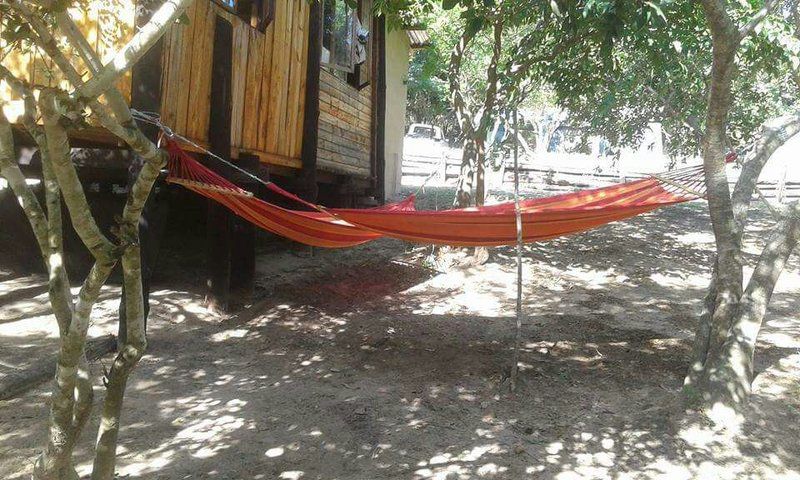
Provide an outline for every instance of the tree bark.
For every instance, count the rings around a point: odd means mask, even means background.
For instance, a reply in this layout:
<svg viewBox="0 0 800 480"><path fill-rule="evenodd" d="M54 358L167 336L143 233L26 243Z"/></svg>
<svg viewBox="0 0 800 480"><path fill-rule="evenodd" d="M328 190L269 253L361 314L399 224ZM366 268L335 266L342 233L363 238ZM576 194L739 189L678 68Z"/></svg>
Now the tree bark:
<svg viewBox="0 0 800 480"><path fill-rule="evenodd" d="M70 323L73 305L71 300L70 283L64 263L62 220L60 189L52 169L43 127L36 122L36 102L33 91L4 67L0 66L0 77L4 78L14 91L24 99L24 113L21 122L37 144L42 162L42 171L45 190L47 216L47 252L42 251L49 274L49 298L62 335L66 333ZM37 202L32 204L34 209L26 212L27 217L43 215ZM7 121L3 115L5 143L12 141ZM10 166L19 170L14 159ZM23 191L22 195L32 195ZM17 172L18 179L22 174Z"/></svg>
<svg viewBox="0 0 800 480"><path fill-rule="evenodd" d="M451 53L448 72L451 100L464 142L462 154L462 164L457 186L457 190L455 202L457 206L464 207L472 203L472 191L477 158L477 149L474 143L475 133L475 125L473 117L470 112L462 91L461 70L464 58L477 33L474 29L465 28L458 42L454 47Z"/></svg>
<svg viewBox="0 0 800 480"><path fill-rule="evenodd" d="M477 150L477 146L473 138L465 138L463 147L461 167L457 185L455 202L456 206L463 208L473 204L473 189L478 159Z"/></svg>
<svg viewBox="0 0 800 480"><path fill-rule="evenodd" d="M791 138L800 131L800 115L792 115L771 120L763 126L763 133L759 139L751 156L744 164L738 181L734 188L731 198L733 213L735 221L737 248L741 249L743 233L747 224L748 214L752 198L757 188L757 182L763 168L774 153ZM714 269L708 290L703 303L703 309L699 317L698 326L696 330L692 357L693 361L684 383L690 390L699 387L699 379L705 372L704 367L709 347L712 318L714 314L717 294L717 277L715 260Z"/></svg>
<svg viewBox="0 0 800 480"><path fill-rule="evenodd" d="M74 472L71 461L73 448L87 419L92 400L92 391L85 355L86 336L93 307L103 286L116 263L113 244L103 236L92 216L85 213L90 209L70 156L69 142L64 128L56 93L44 89L40 94L40 109L43 118L49 158L54 173L62 190L65 202L77 234L97 260L82 287L66 334L62 335L51 408L50 427L47 449L37 463L35 471L36 478L73 478Z"/></svg>
<svg viewBox="0 0 800 480"><path fill-rule="evenodd" d="M66 336L62 336L55 377L55 384L51 400L48 442L46 450L37 461L34 471L34 478L48 479L75 478L71 460L73 448L80 433L78 429L84 426L92 399L85 389L86 384L77 377L86 373L85 344L92 308L98 297L102 286L112 271L114 264L95 262L79 294L72 323ZM76 390L79 398L77 403L75 398Z"/></svg>
<svg viewBox="0 0 800 480"><path fill-rule="evenodd" d="M738 29L727 12L727 3L723 0L703 0L702 5L712 37L712 62L702 152L709 208L717 254L714 266L714 274L704 302L704 310L699 322L694 350L695 357L686 379L686 385L701 395L711 419L724 424L741 418L740 411L749 394L752 377L752 350L774 283L796 242L793 222L788 222L767 246L757 267L762 273L751 278L747 291L743 292L741 243L749 205L761 168L780 143L779 135L766 133L757 149L757 153L745 168L732 198L726 175L724 159L727 148L726 128L732 101L732 83L736 73L736 54L741 42L767 14L775 2L765 1L766 11L759 11L742 29ZM796 128L790 120L785 126L789 129ZM756 296L758 308L751 306Z"/></svg>
<svg viewBox="0 0 800 480"><path fill-rule="evenodd" d="M483 110L475 138L476 148L476 195L475 202L476 206L483 206L485 202L486 192L485 178L486 160L486 153L485 140L492 125L496 108L499 82L498 73L498 67L502 53L502 39L504 24L502 17L499 13L493 24L493 53L487 71L487 86L483 106Z"/></svg>
<svg viewBox="0 0 800 480"><path fill-rule="evenodd" d="M145 162L129 192L119 225L119 247L104 236L94 220L70 156L69 142L63 124L74 108L69 98L49 89L42 90L39 105L45 128L35 125L33 113L26 112L26 126L41 148L48 214L47 218L27 186L14 158L13 138L7 121L0 114L0 173L11 178L10 184L18 189L44 258L49 260L51 301L60 325L61 339L51 410L50 430L46 450L36 463L33 475L38 478L77 478L72 463L72 451L87 420L92 407L92 387L84 351L92 308L117 259L121 255L126 295L124 301L128 313L127 336L108 376L108 388L104 403L92 478L113 479L120 414L127 378L145 351L141 263L138 230L142 209L167 158L139 129L125 100L112 83L159 39L166 29L192 1L190 0L167 0L126 46L105 66L66 12L56 13L56 19L65 37L81 56L94 76L85 85L80 74L61 50L48 25L21 0L10 0L10 7L31 26L33 40L53 61L76 89L75 96L86 102L103 126L124 140ZM60 203L62 196L76 232L96 260L73 306L63 262ZM27 106L36 107L32 95L24 96ZM0 68L0 76L9 76L10 72ZM102 104L97 97L104 94L107 104ZM25 87L21 83L12 81L17 88Z"/></svg>
<svg viewBox="0 0 800 480"><path fill-rule="evenodd" d="M17 163L12 129L4 113L0 110L0 174L7 180L9 185L16 196L19 204L26 214L33 231L43 258L47 258L49 254L47 219L38 200L26 182L26 180Z"/></svg>
<svg viewBox="0 0 800 480"><path fill-rule="evenodd" d="M712 359L708 375L709 382L708 401L711 405L713 417L721 420L731 416L731 407L745 403L750 395L753 378L753 359L757 337L759 331L775 286L788 258L795 248L800 237L800 206L796 204L794 215L789 217L775 232L762 252L752 277L740 301L735 315L731 323L730 333L719 354Z"/></svg>
<svg viewBox="0 0 800 480"><path fill-rule="evenodd" d="M715 268L716 272L716 291L714 307L711 313L709 339L705 351L699 351L700 356L697 360L705 365L707 358L715 356L726 340L731 319L742 291L742 266L735 233L735 225L725 165L727 117L732 103L731 86L735 70L735 56L739 41L734 26L722 4L716 0L703 0L703 6L712 34L713 53L710 87L707 103L706 122L702 150L710 217L715 238L717 255Z"/></svg>
<svg viewBox="0 0 800 480"><path fill-rule="evenodd" d="M502 49L503 19L498 13L493 23L493 53L487 69L487 89L481 104L482 113L471 112L463 95L460 75L464 57L477 32L467 27L451 53L449 73L451 100L455 110L464 141L461 170L457 186L455 202L458 207L465 207L474 204L480 207L485 202L485 163L486 159L485 140L494 116L499 84L498 69ZM473 186L475 192L473 197Z"/></svg>
<svg viewBox="0 0 800 480"><path fill-rule="evenodd" d="M732 194L732 205L736 228L736 235L737 244L740 248L745 227L747 223L747 217L752 197L757 188L757 184L760 174L767 162L779 148L800 131L800 115L795 114L769 121L762 128L763 132L758 141L753 154L748 161L744 163L740 176Z"/></svg>
<svg viewBox="0 0 800 480"><path fill-rule="evenodd" d="M3 68L6 80L25 98L25 109L23 122L41 149L42 163L46 202L48 212L45 226L43 220L44 214L36 198L27 186L13 156L13 140L10 127L4 115L0 114L0 139L3 176L7 177L19 198L24 199L21 203L39 241L41 252L49 271L48 293L59 328L61 339L67 335L72 321L72 303L69 282L63 260L63 245L60 196L60 189L53 172L45 134L43 129L35 123L35 103L31 92ZM93 393L85 356L82 345L80 358L72 388L66 379L62 382L51 411L51 417L55 420L51 425L47 452L37 460L35 474L36 478L77 478L71 459L72 451L90 411Z"/></svg>
<svg viewBox="0 0 800 480"><path fill-rule="evenodd" d="M123 140L131 149L147 161L153 160L166 154L158 149L139 129L131 114L126 102L119 91L113 85L105 91L105 97L108 101L108 105L104 105L98 99L86 100L93 114L97 116L103 126ZM22 0L11 0L11 7L28 22L33 32L36 43L54 62L73 86L78 87L83 84L82 77L59 48L47 25L37 16L30 9ZM74 29L65 29L65 34L71 45L86 58L93 58L93 62L88 62L89 68L93 73L97 72L96 66L100 64L99 56L88 45L82 36L74 37Z"/></svg>
<svg viewBox="0 0 800 480"><path fill-rule="evenodd" d="M126 305L127 333L126 341L121 347L113 363L107 378L106 393L101 418L91 479L96 480L113 480L116 461L116 451L123 401L128 377L145 352L147 343L144 325L143 295L142 290L141 252L137 242L127 247L122 257L123 277L126 293L123 299ZM128 235L138 239L138 224L129 226Z"/></svg>
<svg viewBox="0 0 800 480"><path fill-rule="evenodd" d="M20 371L7 376L0 383L0 400L7 400L18 397L30 390L52 379L58 360L57 353ZM94 360L114 350L116 345L116 339L112 334L104 337L87 341L86 356L87 360Z"/></svg>
<svg viewBox="0 0 800 480"><path fill-rule="evenodd" d="M115 246L100 230L92 215L86 213L91 211L76 170L70 159L70 146L67 133L62 124L62 115L59 111L66 107L59 102L58 94L54 90L43 89L40 94L40 109L44 122L49 155L52 161L53 171L62 189L62 194L76 232L88 249L96 259L106 263L113 262Z"/></svg>

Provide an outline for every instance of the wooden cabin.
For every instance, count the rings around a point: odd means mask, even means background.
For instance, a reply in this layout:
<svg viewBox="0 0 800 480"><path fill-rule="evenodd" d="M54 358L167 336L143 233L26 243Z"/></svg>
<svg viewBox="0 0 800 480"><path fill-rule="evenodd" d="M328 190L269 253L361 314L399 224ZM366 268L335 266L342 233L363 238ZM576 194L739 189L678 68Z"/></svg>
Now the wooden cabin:
<svg viewBox="0 0 800 480"><path fill-rule="evenodd" d="M163 123L194 142L304 196L332 206L375 205L397 189L405 118L405 82L410 48L425 46L424 32L389 31L383 19L372 17L372 0L359 0L357 9L342 0L195 0L184 16L117 84L133 108L159 114ZM86 37L105 60L126 43L162 0L101 0L88 2L89 8L69 11ZM41 53L34 49L7 57L2 63L31 84L72 88ZM125 150L116 138L98 126L73 134L73 146L92 149ZM0 84L6 114L13 123L22 112L22 103L5 84ZM218 230L229 230L232 220L209 214L209 241L219 243ZM110 172L120 164L103 155L92 167ZM88 70L75 53L70 57L80 72ZM229 239L227 245L217 245L232 254Z"/></svg>
<svg viewBox="0 0 800 480"><path fill-rule="evenodd" d="M279 176L294 177L313 169L319 183L347 184L350 192L368 196L382 193L383 187L378 184L385 170L385 156L380 144L384 136L386 77L386 36L396 36L387 30L382 19L372 17L372 0L360 0L356 10L343 0L195 0L180 23L173 26L151 52L117 83L132 107L160 114L163 122L178 133L207 148L229 142L231 158L255 157ZM161 0L90 1L88 9L70 11L91 44L105 60L128 40ZM6 66L33 85L71 87L40 51L35 49L3 61ZM98 127L75 133L75 145L98 148L121 146L116 138ZM12 122L22 113L22 102L2 83L0 93L8 103L5 110ZM221 115L231 138L219 139L215 115ZM87 71L76 52L71 57L79 71Z"/></svg>

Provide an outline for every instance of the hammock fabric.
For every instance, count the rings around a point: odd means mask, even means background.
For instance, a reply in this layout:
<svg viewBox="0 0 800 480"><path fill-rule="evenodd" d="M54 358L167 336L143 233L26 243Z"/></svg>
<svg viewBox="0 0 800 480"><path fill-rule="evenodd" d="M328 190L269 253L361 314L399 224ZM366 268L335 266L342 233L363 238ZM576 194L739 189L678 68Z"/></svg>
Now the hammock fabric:
<svg viewBox="0 0 800 480"><path fill-rule="evenodd" d="M383 237L389 237L421 243L460 246L496 246L516 244L515 203L509 202L484 207L435 211L416 211L413 195L400 202L373 209L328 209L308 202L271 183L266 184L269 190L314 211L287 209L260 199L202 165L171 140L166 143L170 156L168 181L180 185L222 204L239 216L268 231L308 245L331 248L350 247ZM666 174L606 187L522 201L520 206L523 229L523 242L530 243L585 231L612 222L632 217L665 206L697 199L703 195L702 167L693 167Z"/></svg>

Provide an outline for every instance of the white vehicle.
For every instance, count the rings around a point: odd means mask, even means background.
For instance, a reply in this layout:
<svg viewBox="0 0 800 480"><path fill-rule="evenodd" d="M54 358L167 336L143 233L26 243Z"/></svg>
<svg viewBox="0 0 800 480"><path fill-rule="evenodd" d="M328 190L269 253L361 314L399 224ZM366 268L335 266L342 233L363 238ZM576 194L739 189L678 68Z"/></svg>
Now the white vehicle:
<svg viewBox="0 0 800 480"><path fill-rule="evenodd" d="M410 126L407 133L404 138L404 156L441 158L446 146L441 128L431 125L415 123Z"/></svg>

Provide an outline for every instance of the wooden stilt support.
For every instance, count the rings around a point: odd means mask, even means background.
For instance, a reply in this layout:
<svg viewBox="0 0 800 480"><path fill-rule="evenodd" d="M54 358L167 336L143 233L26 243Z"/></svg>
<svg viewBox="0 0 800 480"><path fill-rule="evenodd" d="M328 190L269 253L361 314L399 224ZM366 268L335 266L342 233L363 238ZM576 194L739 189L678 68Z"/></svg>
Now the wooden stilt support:
<svg viewBox="0 0 800 480"><path fill-rule="evenodd" d="M216 20L213 50L209 136L210 150L230 161L231 143L231 113L232 109L231 98L232 74L232 25L226 20L218 16ZM206 301L211 310L225 311L230 308L231 274L231 252L234 247L232 235L233 215L224 206L209 200L207 223L207 259L208 277L207 281L208 291ZM224 171L224 166L219 167Z"/></svg>
<svg viewBox="0 0 800 480"><path fill-rule="evenodd" d="M309 8L309 34L307 56L308 56L306 76L305 105L301 150L302 170L300 181L296 188L300 197L312 202L317 201L318 192L317 175L318 122L320 114L319 100L320 86L320 67L322 47L323 12L322 2L312 1Z"/></svg>
<svg viewBox="0 0 800 480"><path fill-rule="evenodd" d="M231 227L231 240L232 248L230 260L230 295L233 306L238 308L251 303L253 297L255 282L255 259L256 229L253 224L237 216L232 216ZM257 156L241 155L237 163L238 166L245 169L254 174L258 174L260 167L260 162ZM233 178L236 184L252 192L258 192L262 185L242 174L233 173ZM267 180L263 175L259 175L262 179Z"/></svg>

